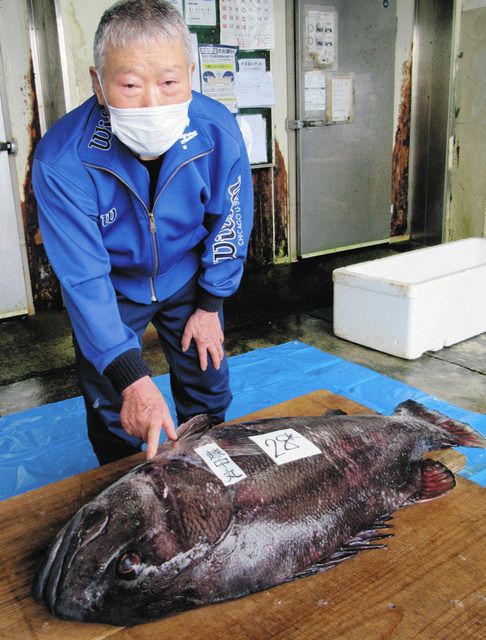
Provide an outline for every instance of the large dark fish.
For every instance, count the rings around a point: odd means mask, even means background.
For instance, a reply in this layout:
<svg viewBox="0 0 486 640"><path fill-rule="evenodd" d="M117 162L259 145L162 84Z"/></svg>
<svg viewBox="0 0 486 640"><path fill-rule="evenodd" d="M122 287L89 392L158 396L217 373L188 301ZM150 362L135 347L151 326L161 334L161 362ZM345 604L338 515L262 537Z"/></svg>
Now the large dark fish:
<svg viewBox="0 0 486 640"><path fill-rule="evenodd" d="M34 588L35 599L47 605L53 614L68 619L124 625L137 624L178 611L239 597L330 568L364 548L376 547L374 540L385 537L387 515L404 505L434 498L447 492L455 486L454 474L439 462L421 458L425 451L459 445L486 447L486 440L466 425L410 401L400 404L391 417L369 415L275 418L212 428L204 415L194 418L179 429L179 441L163 446L154 460L141 464L78 511L54 541L38 573Z"/></svg>

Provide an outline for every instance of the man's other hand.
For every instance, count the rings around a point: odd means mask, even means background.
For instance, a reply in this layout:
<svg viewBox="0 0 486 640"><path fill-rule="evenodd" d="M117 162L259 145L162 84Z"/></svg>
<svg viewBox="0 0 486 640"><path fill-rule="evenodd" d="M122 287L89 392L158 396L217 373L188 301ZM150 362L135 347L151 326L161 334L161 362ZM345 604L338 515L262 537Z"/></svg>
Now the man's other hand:
<svg viewBox="0 0 486 640"><path fill-rule="evenodd" d="M218 312L208 312L198 308L190 317L187 322L182 336L181 345L183 351L187 351L190 345L192 339L194 339L198 354L201 369L205 372L208 362L208 352L210 356L215 369L219 369L220 364L224 356L223 345L224 337L219 318Z"/></svg>
<svg viewBox="0 0 486 640"><path fill-rule="evenodd" d="M130 435L135 436L143 440L147 446L146 454L149 459L155 456L158 449L160 432L163 427L169 440L177 440L175 428L165 400L155 384L149 376L144 376L127 387L122 393L123 402L120 415L122 428Z"/></svg>

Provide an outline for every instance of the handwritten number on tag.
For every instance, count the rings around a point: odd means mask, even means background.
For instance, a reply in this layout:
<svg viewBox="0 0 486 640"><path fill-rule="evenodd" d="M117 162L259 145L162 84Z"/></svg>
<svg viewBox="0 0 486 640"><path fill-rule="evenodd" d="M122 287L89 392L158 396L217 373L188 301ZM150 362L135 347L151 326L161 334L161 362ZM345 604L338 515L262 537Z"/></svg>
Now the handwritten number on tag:
<svg viewBox="0 0 486 640"><path fill-rule="evenodd" d="M295 440L295 436L291 433L285 433L277 435L275 438L269 438L265 440L265 446L272 450L273 454L272 457L275 459L283 455L288 451L299 448L299 444Z"/></svg>
<svg viewBox="0 0 486 640"><path fill-rule="evenodd" d="M284 464L321 453L320 449L311 441L293 428L287 428L254 436L250 436L249 439L256 443L277 465Z"/></svg>

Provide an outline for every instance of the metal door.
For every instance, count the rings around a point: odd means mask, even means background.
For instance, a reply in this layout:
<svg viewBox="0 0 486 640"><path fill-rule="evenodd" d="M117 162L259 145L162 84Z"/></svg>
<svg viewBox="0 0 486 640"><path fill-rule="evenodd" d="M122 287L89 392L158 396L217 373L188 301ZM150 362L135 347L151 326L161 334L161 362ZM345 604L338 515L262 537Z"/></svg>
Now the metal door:
<svg viewBox="0 0 486 640"><path fill-rule="evenodd" d="M325 0L317 1L299 0L296 4L296 94L297 130L298 229L298 248L300 257L327 252L337 249L376 243L388 240L390 236L394 96L394 64L396 33L396 0ZM309 57L307 45L309 11L318 12L329 11L332 7L335 11L337 27L336 69L326 71L329 92L329 78L351 73L354 79L353 118L350 123L326 124L326 112L306 111L305 86L307 72L320 68L326 70L325 64L318 64Z"/></svg>
<svg viewBox="0 0 486 640"><path fill-rule="evenodd" d="M24 274L21 245L18 226L9 155L15 151L15 144L7 140L4 113L2 106L2 96L0 91L0 229L0 319L28 313L29 309L26 281Z"/></svg>

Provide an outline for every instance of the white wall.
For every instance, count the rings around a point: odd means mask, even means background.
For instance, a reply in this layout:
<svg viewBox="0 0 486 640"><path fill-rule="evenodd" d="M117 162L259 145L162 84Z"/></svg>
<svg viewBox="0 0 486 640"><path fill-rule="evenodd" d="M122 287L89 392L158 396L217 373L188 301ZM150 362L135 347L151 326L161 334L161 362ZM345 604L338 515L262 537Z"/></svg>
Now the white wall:
<svg viewBox="0 0 486 640"><path fill-rule="evenodd" d="M28 180L29 158L32 154L35 134L34 122L37 115L35 108L35 97L32 85L31 55L27 8L26 3L15 0L0 0L0 68L3 116L7 138L16 142L18 150L16 155L9 155L10 175L17 227L16 234L11 234L12 242L18 243L23 267L23 276L27 298L28 314L34 313L22 209L29 190ZM6 192L3 201L4 205L10 197L10 185L5 185Z"/></svg>
<svg viewBox="0 0 486 640"><path fill-rule="evenodd" d="M483 7L486 7L486 0L463 0L462 5L463 12L464 11L466 11Z"/></svg>
<svg viewBox="0 0 486 640"><path fill-rule="evenodd" d="M286 13L284 0L274 0L275 22L275 48L271 53L271 68L275 83L276 97L276 103L273 109L274 132L276 140L286 160L288 156L288 138L285 126L285 122L287 118L287 103L288 81L286 64L285 64L287 53L286 26Z"/></svg>
<svg viewBox="0 0 486 640"><path fill-rule="evenodd" d="M455 240L471 236L486 237L486 75L486 0L476 1L464 0L458 30L459 39L455 64L453 99L454 113L449 158L449 198L446 222L446 240Z"/></svg>
<svg viewBox="0 0 486 640"><path fill-rule="evenodd" d="M275 85L276 103L272 110L273 132L275 143L282 155L284 167L280 169L287 174L287 201L285 205L289 213L288 244L289 255L278 259L277 262L285 262L296 258L296 223L295 208L292 198L292 175L293 163L289 161L289 153L294 152L289 146L289 137L286 127L286 121L288 117L288 94L289 88L288 84L291 80L288 75L287 62L288 51L287 30L287 3L283 0L274 0L275 26L275 48L271 53L270 62Z"/></svg>
<svg viewBox="0 0 486 640"><path fill-rule="evenodd" d="M34 115L34 97L31 84L31 53L29 35L27 7L25 2L17 0L0 0L0 46L2 55L7 104L3 106L9 115L7 124L7 130L18 145L18 152L16 156L12 156L15 169L17 186L20 200L24 197L23 193L32 136L31 127Z"/></svg>
<svg viewBox="0 0 486 640"><path fill-rule="evenodd" d="M92 95L92 86L88 68L93 64L92 44L95 32L100 19L105 10L114 4L114 0L58 0L64 31L64 42L67 61L69 88L69 103L73 109Z"/></svg>
<svg viewBox="0 0 486 640"><path fill-rule="evenodd" d="M2 55L5 79L7 107L10 115L7 127L18 144L18 154L14 157L20 201L23 200L24 183L28 171L32 137L31 126L34 116L34 95L31 83L31 65L32 57L27 6L27 0L0 0L0 47ZM69 87L70 103L73 108L89 97L92 93L91 82L88 69L92 62L92 42L95 30L103 11L113 4L113 0L57 0L63 19Z"/></svg>

